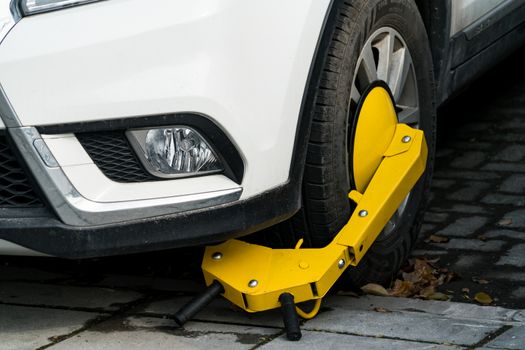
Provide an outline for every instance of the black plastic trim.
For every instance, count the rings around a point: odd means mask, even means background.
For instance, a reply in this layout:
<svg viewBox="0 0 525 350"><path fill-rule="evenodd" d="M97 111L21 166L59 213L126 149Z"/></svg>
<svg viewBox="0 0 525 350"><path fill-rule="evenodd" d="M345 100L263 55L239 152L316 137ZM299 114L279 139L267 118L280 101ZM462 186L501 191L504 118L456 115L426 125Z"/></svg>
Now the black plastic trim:
<svg viewBox="0 0 525 350"><path fill-rule="evenodd" d="M139 128L178 125L186 125L194 128L201 133L212 145L214 149L218 150L218 156L222 162L225 168L223 173L228 177L240 185L243 179L245 166L238 150L220 127L204 115L191 113L181 113L179 114L169 114L144 116L76 123L45 126L36 127L41 134L82 133L91 133L109 131L122 131Z"/></svg>

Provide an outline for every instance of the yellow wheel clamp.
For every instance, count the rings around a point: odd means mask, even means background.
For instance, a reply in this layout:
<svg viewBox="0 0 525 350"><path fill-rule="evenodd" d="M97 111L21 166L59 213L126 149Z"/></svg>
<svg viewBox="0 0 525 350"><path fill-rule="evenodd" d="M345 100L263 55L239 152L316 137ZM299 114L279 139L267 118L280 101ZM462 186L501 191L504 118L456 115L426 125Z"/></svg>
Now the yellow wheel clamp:
<svg viewBox="0 0 525 350"><path fill-rule="evenodd" d="M181 326L214 298L220 294L239 307L249 312L257 312L282 307L287 336L291 340L297 340L301 337L298 314L304 318L314 317L319 308L321 299L349 266L357 266L382 230L415 185L426 168L427 148L423 132L398 122L391 94L385 84L376 83L363 94L358 109L356 124L353 128L353 146L351 157L355 190L350 191L349 198L356 203L356 208L347 223L334 238L332 242L323 248L301 248L302 238L293 249L273 249L233 239L218 245L206 247L202 265L203 273L208 289L180 310L174 317ZM308 314L297 308L294 304L316 299L314 309Z"/></svg>

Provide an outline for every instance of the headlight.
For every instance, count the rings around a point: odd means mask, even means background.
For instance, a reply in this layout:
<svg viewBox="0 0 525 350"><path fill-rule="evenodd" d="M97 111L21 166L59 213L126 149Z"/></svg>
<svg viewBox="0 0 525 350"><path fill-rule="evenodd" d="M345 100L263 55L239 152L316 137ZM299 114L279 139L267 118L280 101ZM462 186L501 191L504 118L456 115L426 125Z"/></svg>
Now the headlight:
<svg viewBox="0 0 525 350"><path fill-rule="evenodd" d="M95 2L101 0L19 0L19 5L21 10L24 15L30 15L48 11L51 11L64 8Z"/></svg>
<svg viewBox="0 0 525 350"><path fill-rule="evenodd" d="M127 132L128 137L139 158L147 170L154 175L163 178L169 178L207 174L220 172L224 169L221 161L216 152L200 133L190 127L182 126L173 126L148 129L139 129L131 130Z"/></svg>

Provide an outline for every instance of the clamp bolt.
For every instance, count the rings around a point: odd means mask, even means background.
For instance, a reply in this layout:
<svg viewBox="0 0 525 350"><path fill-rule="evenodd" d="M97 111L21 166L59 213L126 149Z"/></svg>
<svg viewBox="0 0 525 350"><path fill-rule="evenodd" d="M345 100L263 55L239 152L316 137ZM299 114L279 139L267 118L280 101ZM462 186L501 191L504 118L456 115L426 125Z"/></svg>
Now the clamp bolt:
<svg viewBox="0 0 525 350"><path fill-rule="evenodd" d="M368 211L366 210L361 210L358 215L361 217L366 217L368 215Z"/></svg>
<svg viewBox="0 0 525 350"><path fill-rule="evenodd" d="M340 270L341 269L345 266L346 263L344 259L340 259L338 262L338 266Z"/></svg>
<svg viewBox="0 0 525 350"><path fill-rule="evenodd" d="M248 285L250 288L254 288L258 285L258 281L254 279L253 279L249 281Z"/></svg>
<svg viewBox="0 0 525 350"><path fill-rule="evenodd" d="M212 254L212 259L215 260L221 260L223 256L221 252L216 252Z"/></svg>
<svg viewBox="0 0 525 350"><path fill-rule="evenodd" d="M409 136L405 136L402 138L402 142L404 143L408 143L413 139Z"/></svg>

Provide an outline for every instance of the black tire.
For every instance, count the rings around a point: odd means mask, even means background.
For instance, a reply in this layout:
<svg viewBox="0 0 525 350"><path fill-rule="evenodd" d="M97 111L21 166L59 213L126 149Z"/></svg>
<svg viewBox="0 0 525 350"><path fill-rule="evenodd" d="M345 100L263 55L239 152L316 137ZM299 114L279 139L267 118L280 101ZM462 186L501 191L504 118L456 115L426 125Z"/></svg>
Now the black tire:
<svg viewBox="0 0 525 350"><path fill-rule="evenodd" d="M387 284L407 258L419 231L423 212L428 199L435 144L435 119L433 69L428 41L423 23L417 7L412 0L366 0L335 1L334 7L335 15L325 29L330 32L328 48L317 61L323 64L320 83L316 88L316 102L307 153L303 184L303 208L287 225L292 227L292 241L303 236L306 245L317 247L327 245L348 220L353 208L347 196L350 189L348 174L347 153L348 125L353 125L354 116L349 113L350 88L359 54L368 37L377 29L383 27L393 27L404 39L412 57L418 87L420 115L419 127L425 131L429 152L427 171L412 191L401 220L394 232L384 239L375 242L357 268L349 269L348 276L353 285L358 286L368 282Z"/></svg>

